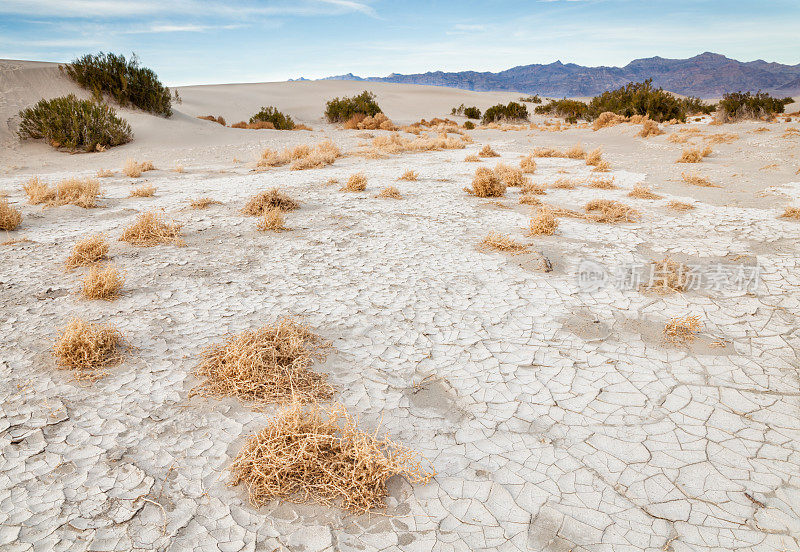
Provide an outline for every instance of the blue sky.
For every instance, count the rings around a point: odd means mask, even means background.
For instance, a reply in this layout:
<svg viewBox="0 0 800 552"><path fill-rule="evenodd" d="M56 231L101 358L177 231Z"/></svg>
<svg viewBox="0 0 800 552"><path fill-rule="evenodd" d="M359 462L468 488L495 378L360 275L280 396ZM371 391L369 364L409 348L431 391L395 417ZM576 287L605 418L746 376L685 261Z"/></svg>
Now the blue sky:
<svg viewBox="0 0 800 552"><path fill-rule="evenodd" d="M793 64L800 63L800 2L794 0L765 1L573 0L506 1L288 0L211 1L199 0L0 0L0 58L27 59L64 62L89 51L137 52L143 64L153 68L167 85L286 80L302 76L314 78L350 72L364 76L444 70L496 71L519 65L560 61L591 65L623 65L640 56L687 57L709 50L745 61L757 59Z"/></svg>

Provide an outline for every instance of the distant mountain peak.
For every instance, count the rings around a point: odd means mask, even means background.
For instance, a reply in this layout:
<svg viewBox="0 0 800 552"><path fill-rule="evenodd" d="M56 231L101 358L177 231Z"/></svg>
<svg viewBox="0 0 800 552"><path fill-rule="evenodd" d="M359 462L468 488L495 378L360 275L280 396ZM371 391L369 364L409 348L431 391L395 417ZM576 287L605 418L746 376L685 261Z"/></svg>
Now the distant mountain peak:
<svg viewBox="0 0 800 552"><path fill-rule="evenodd" d="M718 97L727 92L761 90L783 96L800 94L800 65L788 65L760 60L749 62L741 62L717 53L707 51L686 59L671 59L658 56L633 60L624 67L587 67L558 60L548 64L533 64L514 67L497 73L468 71L456 72L438 71L414 74L391 73L388 77L358 77L351 73L327 78L333 80L346 80L435 85L481 91L512 91L528 94L533 93L554 97L592 96L627 84L652 78L655 85L680 94L705 98Z"/></svg>

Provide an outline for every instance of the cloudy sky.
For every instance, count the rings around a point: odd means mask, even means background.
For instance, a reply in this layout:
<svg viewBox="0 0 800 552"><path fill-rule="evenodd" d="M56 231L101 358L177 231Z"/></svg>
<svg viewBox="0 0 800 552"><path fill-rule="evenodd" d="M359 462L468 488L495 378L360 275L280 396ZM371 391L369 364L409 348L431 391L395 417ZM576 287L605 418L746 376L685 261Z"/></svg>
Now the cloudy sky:
<svg viewBox="0 0 800 552"><path fill-rule="evenodd" d="M584 65L623 65L640 56L687 57L711 50L744 61L759 59L791 64L800 63L800 3L796 0L753 1L669 0L489 0L485 1L395 0L0 0L0 58L25 59L63 62L87 52L137 53L144 64L154 69L167 85L286 80L299 77L313 78L346 73L369 76L442 70L496 71L530 63L572 62Z"/></svg>

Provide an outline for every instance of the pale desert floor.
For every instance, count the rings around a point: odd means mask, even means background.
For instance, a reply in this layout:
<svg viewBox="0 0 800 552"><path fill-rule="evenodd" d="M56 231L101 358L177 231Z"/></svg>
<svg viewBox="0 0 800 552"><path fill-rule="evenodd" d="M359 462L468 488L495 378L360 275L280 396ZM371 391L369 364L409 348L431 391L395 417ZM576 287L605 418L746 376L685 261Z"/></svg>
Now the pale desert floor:
<svg viewBox="0 0 800 552"><path fill-rule="evenodd" d="M366 132L339 130L320 121L325 98L363 90L364 83L288 83L186 88L173 121L122 110L136 131L135 142L103 153L72 155L15 140L5 123L42 87L51 95L73 90L50 66L3 61L0 65L0 187L25 216L21 227L2 239L30 239L0 247L0 378L0 548L5 551L44 550L405 550L690 551L723 550L794 551L800 547L800 222L777 218L800 194L800 137L782 136L795 122L698 125L705 134L725 132L739 135L698 165L674 164L684 146L661 137L637 138L638 124L561 132L476 130L467 148L369 159L349 154L324 169L252 171L261 150L331 138L346 154L365 141ZM425 486L392 479L385 514L355 516L334 508L278 501L256 510L242 488L228 486L226 469L248 435L264 427L273 411L257 412L236 400L189 398L198 351L230 332L253 329L287 315L297 316L333 343L335 351L318 369L329 373L340 401L369 429L378 427L430 459L438 474ZM643 211L642 222L611 225L563 218L554 237L525 237L531 208L518 204L518 187L499 200L475 199L464 192L477 166L514 165L535 146L569 147L579 141L588 149L602 146L620 190L548 189L543 201L576 210L592 198L618 199ZM667 254L685 263L726 263L761 267L761 284L750 293L727 288L661 295L610 287L588 293L576 285L576 267L585 258L612 267L661 259ZM116 324L132 344L125 361L93 384L80 383L55 366L50 350L62 325L72 316ZM62 268L75 240L102 231L112 242L111 258L127 272L123 296L115 301L86 301L76 294L83 273ZM406 86L371 85L388 115L400 123L443 115L462 101L482 107L519 96ZM117 171L103 185L98 208L28 206L21 185L34 174L51 183L68 176L93 176L98 167ZM186 245L137 248L115 240L138 213L154 208L182 223ZM289 231L263 234L239 211L249 195L276 186L303 204L286 217ZM292 132L233 130L193 117L220 113L231 123L273 103L317 130ZM705 328L692 346L669 345L661 335L666 320L688 314L700 315ZM577 159L539 159L533 182L586 177L590 168ZM491 229L511 234L532 252L515 256L476 247ZM346 193L327 182L361 171L369 178L366 192ZM119 172L126 158L152 160L158 169L132 180ZM682 183L679 173L689 170L705 175L721 187L702 188ZM644 183L664 199L646 200L625 197L636 183ZM488 143L502 156L469 164L463 159ZM153 198L128 198L131 188L145 182L158 188ZM187 203L204 195L223 202L206 210L189 210ZM388 184L399 187L404 200L377 199L374 195ZM665 207L671 199L693 203L696 209L678 213ZM538 251L551 260L553 272L537 271ZM396 181L407 168L419 172L418 182Z"/></svg>

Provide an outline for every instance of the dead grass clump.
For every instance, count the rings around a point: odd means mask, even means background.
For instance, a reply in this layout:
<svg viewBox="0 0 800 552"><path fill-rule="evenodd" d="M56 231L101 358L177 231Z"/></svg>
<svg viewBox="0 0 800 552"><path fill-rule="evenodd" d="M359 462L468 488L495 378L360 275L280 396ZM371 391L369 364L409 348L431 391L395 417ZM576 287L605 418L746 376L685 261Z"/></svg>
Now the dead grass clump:
<svg viewBox="0 0 800 552"><path fill-rule="evenodd" d="M683 317L677 317L673 318L665 325L664 332L665 338L671 343L680 345L693 342L697 334L701 331L702 327L700 316L687 315Z"/></svg>
<svg viewBox="0 0 800 552"><path fill-rule="evenodd" d="M98 181L91 178L80 179L74 178L66 179L58 183L55 187L51 187L41 181L36 177L32 177L23 187L31 204L43 204L47 206L58 206L71 204L86 208L95 207L100 190Z"/></svg>
<svg viewBox="0 0 800 552"><path fill-rule="evenodd" d="M284 225L285 221L284 215L282 210L276 207L274 207L265 211L263 215L256 226L259 231L280 231L286 229Z"/></svg>
<svg viewBox="0 0 800 552"><path fill-rule="evenodd" d="M601 148L597 148L585 155L585 162L587 166L598 166L603 162L602 157L602 152Z"/></svg>
<svg viewBox="0 0 800 552"><path fill-rule="evenodd" d="M476 155L474 154L470 154L465 157L464 161L467 162L480 162L480 158Z"/></svg>
<svg viewBox="0 0 800 552"><path fill-rule="evenodd" d="M515 240L508 234L504 234L492 230L480 242L482 246L485 246L496 250L508 252L517 252L525 250L527 246Z"/></svg>
<svg viewBox="0 0 800 552"><path fill-rule="evenodd" d="M587 219L595 222L602 223L636 222L640 215L639 211L629 206L617 201L604 199L597 199L589 201L584 207L587 214Z"/></svg>
<svg viewBox="0 0 800 552"><path fill-rule="evenodd" d="M396 199L403 199L403 196L397 188L393 186L388 186L381 191L381 192L375 196L379 198Z"/></svg>
<svg viewBox="0 0 800 552"><path fill-rule="evenodd" d="M185 171L184 166L180 164L178 164L173 168L174 172L179 173L184 173Z"/></svg>
<svg viewBox="0 0 800 552"><path fill-rule="evenodd" d="M730 143L738 139L739 139L739 135L734 133L716 133L708 136L703 139L709 144L715 144Z"/></svg>
<svg viewBox="0 0 800 552"><path fill-rule="evenodd" d="M110 170L102 169L98 169L96 172L96 177L99 178L105 178L110 177L114 175L114 171Z"/></svg>
<svg viewBox="0 0 800 552"><path fill-rule="evenodd" d="M653 200L662 199L662 196L658 195L653 192L646 186L640 184L636 184L633 188L627 195L630 197L641 199L646 199Z"/></svg>
<svg viewBox="0 0 800 552"><path fill-rule="evenodd" d="M133 178L139 178L143 172L154 170L156 170L151 161L145 161L140 163L130 158L127 159L122 171L124 175Z"/></svg>
<svg viewBox="0 0 800 552"><path fill-rule="evenodd" d="M370 130L380 130L395 131L398 129L387 116L381 112L380 112L372 116L368 116L362 113L355 114L343 124L344 129Z"/></svg>
<svg viewBox="0 0 800 552"><path fill-rule="evenodd" d="M123 231L122 235L119 239L132 245L139 247L143 247L152 246L160 244L168 244L183 245L184 243L180 236L181 225L177 223L169 224L163 221L160 214L153 212L146 212L138 215L135 223Z"/></svg>
<svg viewBox="0 0 800 552"><path fill-rule="evenodd" d="M195 209L206 209L212 205L221 204L221 202L213 199L209 197L201 197L190 202L190 208Z"/></svg>
<svg viewBox="0 0 800 552"><path fill-rule="evenodd" d="M674 210L679 211L686 211L694 209L696 207L692 204L673 200L667 203L667 207Z"/></svg>
<svg viewBox="0 0 800 552"><path fill-rule="evenodd" d="M373 432L362 432L343 406L337 404L326 412L316 405L304 408L297 401L277 414L267 427L250 437L231 465L232 485L244 484L248 490L250 503L255 507L260 507L277 498L303 502L313 501L325 505L337 505L358 514L385 507L384 499L388 495L387 480L394 476L400 476L412 482L427 483L434 474L423 469L419 454Z"/></svg>
<svg viewBox="0 0 800 552"><path fill-rule="evenodd" d="M520 168L522 172L527 174L531 174L535 173L537 166L535 159L533 155L529 155L522 158L520 162Z"/></svg>
<svg viewBox="0 0 800 552"><path fill-rule="evenodd" d="M658 123L650 119L644 119L642 122L642 130L636 135L643 138L647 138L651 136L655 136L664 134L664 131L660 129Z"/></svg>
<svg viewBox="0 0 800 552"><path fill-rule="evenodd" d="M592 125L592 130L597 131L603 128L619 125L627 120L627 117L611 112L603 112L595 119Z"/></svg>
<svg viewBox="0 0 800 552"><path fill-rule="evenodd" d="M563 153L558 150L548 147L549 148L536 147L530 155L536 158L550 158L563 157Z"/></svg>
<svg viewBox="0 0 800 552"><path fill-rule="evenodd" d="M398 179L398 180L409 181L417 181L418 179L418 173L414 171L409 169L404 172Z"/></svg>
<svg viewBox="0 0 800 552"><path fill-rule="evenodd" d="M610 165L607 161L603 160L593 167L592 172L608 172L612 169Z"/></svg>
<svg viewBox="0 0 800 552"><path fill-rule="evenodd" d="M305 170L324 167L333 164L337 158L341 157L341 151L332 141L327 140L318 144L309 150L308 154L294 160L290 167L291 170Z"/></svg>
<svg viewBox="0 0 800 552"><path fill-rule="evenodd" d="M89 299L98 299L111 300L117 297L124 284L124 275L112 264L107 264L102 266L94 265L84 277L82 291L83 296Z"/></svg>
<svg viewBox="0 0 800 552"><path fill-rule="evenodd" d="M780 218L785 218L800 221L800 207L794 206L786 206L784 213L780 215Z"/></svg>
<svg viewBox="0 0 800 552"><path fill-rule="evenodd" d="M110 249L109 245L102 234L97 234L82 239L75 244L70 255L66 261L66 265L67 269L73 269L82 266L88 266L105 259Z"/></svg>
<svg viewBox="0 0 800 552"><path fill-rule="evenodd" d="M367 186L367 179L363 172L359 172L354 174L349 177L347 183L340 189L341 191L358 192L365 191Z"/></svg>
<svg viewBox="0 0 800 552"><path fill-rule="evenodd" d="M546 190L544 186L539 183L535 183L528 181L522 187L521 193L524 195L542 195L546 194Z"/></svg>
<svg viewBox="0 0 800 552"><path fill-rule="evenodd" d="M277 208L283 211L289 211L299 209L299 203L288 196L277 188L272 189L258 193L250 198L241 211L243 214L251 216L260 216L273 208Z"/></svg>
<svg viewBox="0 0 800 552"><path fill-rule="evenodd" d="M479 197L501 197L505 195L506 189L506 184L499 178L495 172L488 168L484 167L477 168L470 188L463 188L467 193Z"/></svg>
<svg viewBox="0 0 800 552"><path fill-rule="evenodd" d="M682 171L681 175L682 179L687 183L692 185L704 187L719 187L718 185L714 184L706 178L696 173L683 173Z"/></svg>
<svg viewBox="0 0 800 552"><path fill-rule="evenodd" d="M614 177L607 179L596 178L588 182L587 187L595 189L601 189L606 190L617 189L618 187L614 182Z"/></svg>
<svg viewBox="0 0 800 552"><path fill-rule="evenodd" d="M8 200L4 197L0 197L0 230L9 231L14 230L21 224L22 218L21 212L17 209L9 205Z"/></svg>
<svg viewBox="0 0 800 552"><path fill-rule="evenodd" d="M543 207L530 219L528 235L534 236L537 235L553 235L558 227L559 223L554 213L551 209Z"/></svg>
<svg viewBox="0 0 800 552"><path fill-rule="evenodd" d="M703 159L708 156L712 153L712 149L707 145L705 148L701 150L698 148L688 148L684 149L680 158L675 163L697 163L702 162Z"/></svg>
<svg viewBox="0 0 800 552"><path fill-rule="evenodd" d="M204 116L197 116L198 119L206 120L208 121L215 122L223 126L226 126L226 122L224 118L222 116L218 116L216 117L211 115L208 115Z"/></svg>
<svg viewBox="0 0 800 552"><path fill-rule="evenodd" d="M668 256L660 261L652 261L652 265L650 281L646 284L642 284L645 290L654 291L658 293L671 293L676 291L681 292L686 290L688 286L690 269L684 264L674 261Z"/></svg>
<svg viewBox="0 0 800 552"><path fill-rule="evenodd" d="M57 364L60 368L73 370L76 378L80 380L96 380L105 374L99 370L103 367L118 364L124 359L119 349L124 343L124 337L114 326L89 323L79 318L73 318L62 330L53 350Z"/></svg>
<svg viewBox="0 0 800 552"><path fill-rule="evenodd" d="M586 152L580 144L575 145L564 152L564 157L572 159L583 159L587 157ZM593 155L599 156L601 153L599 148L592 152Z"/></svg>
<svg viewBox="0 0 800 552"><path fill-rule="evenodd" d="M456 137L448 136L446 132L441 132L434 136L427 134L421 134L412 139L406 138L395 132L390 134L375 137L372 141L370 149L358 153L370 157L374 157L383 154L397 154L407 152L439 151L453 149L463 149L472 140L466 135Z"/></svg>
<svg viewBox="0 0 800 552"><path fill-rule="evenodd" d="M478 156L481 157L500 157L500 155L495 151L493 149L488 143L479 151Z"/></svg>
<svg viewBox="0 0 800 552"><path fill-rule="evenodd" d="M578 185L576 181L568 178L560 178L553 182L550 186L550 188L557 189L567 189L569 190L576 189L577 185Z"/></svg>
<svg viewBox="0 0 800 552"><path fill-rule="evenodd" d="M144 185L133 189L130 193L130 197L152 197L155 193L157 187L150 185Z"/></svg>
<svg viewBox="0 0 800 552"><path fill-rule="evenodd" d="M494 171L507 187L522 187L528 180L524 175L521 169L515 168L502 163L498 163L495 168Z"/></svg>
<svg viewBox="0 0 800 552"><path fill-rule="evenodd" d="M324 357L328 345L306 325L289 318L285 318L272 325L266 325L258 329L227 336L222 343L211 345L203 349L195 374L202 382L190 395L225 397L233 396L246 401L265 402L297 400L307 402L329 399L333 394L333 389L327 382L327 376L311 370L312 363Z"/></svg>
<svg viewBox="0 0 800 552"><path fill-rule="evenodd" d="M529 194L520 195L519 204L535 206L541 205L542 203L541 199L535 195Z"/></svg>

